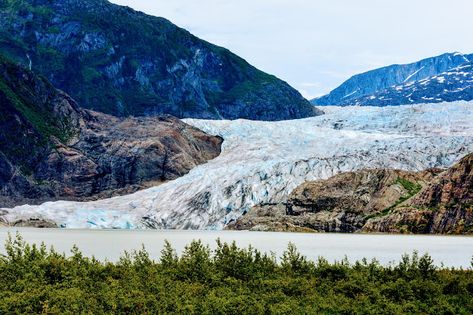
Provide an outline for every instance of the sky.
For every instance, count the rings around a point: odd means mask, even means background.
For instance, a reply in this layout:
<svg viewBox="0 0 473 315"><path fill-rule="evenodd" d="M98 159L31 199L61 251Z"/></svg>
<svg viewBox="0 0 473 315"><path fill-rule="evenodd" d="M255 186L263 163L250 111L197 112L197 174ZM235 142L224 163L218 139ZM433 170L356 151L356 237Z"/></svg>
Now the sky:
<svg viewBox="0 0 473 315"><path fill-rule="evenodd" d="M473 0L198 0L110 0L115 3L128 6L151 15L163 17L203 39L229 49L261 70L275 75L289 83L309 99L326 94L354 74L396 63L407 63L447 52L473 53Z"/></svg>

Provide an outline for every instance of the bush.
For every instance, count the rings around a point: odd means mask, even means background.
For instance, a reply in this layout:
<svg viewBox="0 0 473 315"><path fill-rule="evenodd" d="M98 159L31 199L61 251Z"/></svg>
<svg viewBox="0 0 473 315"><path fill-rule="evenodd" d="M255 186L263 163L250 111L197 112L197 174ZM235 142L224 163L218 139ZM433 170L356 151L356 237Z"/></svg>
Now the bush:
<svg viewBox="0 0 473 315"><path fill-rule="evenodd" d="M473 314L473 270L437 269L428 255L420 257L415 253L403 257L398 265L385 267L375 261L369 262L365 260L351 264L345 259L339 262L331 263L321 258L316 262L308 261L291 243L278 263L274 257L263 254L253 248L239 248L235 243L229 244L218 241L216 249L212 251L200 241L194 241L186 246L180 258L170 244L166 242L159 261L153 261L144 248L132 253L124 253L117 263L103 262L84 256L77 247L73 248L70 255L61 254L44 246L29 245L19 235L9 238L5 245L5 253L0 258L0 314L19 313L77 313L140 314L144 313L175 314L411 314Z"/></svg>

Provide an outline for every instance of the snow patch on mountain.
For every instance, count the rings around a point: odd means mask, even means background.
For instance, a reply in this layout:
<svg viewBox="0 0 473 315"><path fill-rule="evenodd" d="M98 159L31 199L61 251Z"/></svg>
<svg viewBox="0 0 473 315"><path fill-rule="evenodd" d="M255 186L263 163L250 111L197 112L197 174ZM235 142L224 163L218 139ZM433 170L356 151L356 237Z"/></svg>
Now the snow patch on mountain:
<svg viewBox="0 0 473 315"><path fill-rule="evenodd" d="M392 105L398 105L421 102L421 97L430 97L430 94L426 94L422 95L418 98L412 98L412 101L407 102L408 98L402 97L386 97L381 98L383 91L392 89L399 86L408 87L424 80L462 66L473 61L473 54L467 55L459 53L447 53L439 56L424 59L410 64L392 65L376 69L353 76L327 95L316 98L311 102L315 105L338 105L342 106L355 105L378 105L374 101L378 99L385 100L392 100L392 102L382 102L381 106ZM445 101L462 100L473 100L465 94L451 98L447 97L438 97L434 98ZM437 90L422 90L426 93L434 93ZM401 92L396 95L405 96Z"/></svg>
<svg viewBox="0 0 473 315"><path fill-rule="evenodd" d="M424 66L423 66L408 76L403 82L407 82L414 76L426 67Z"/></svg>
<svg viewBox="0 0 473 315"><path fill-rule="evenodd" d="M305 181L326 178L341 172L376 167L420 170L431 167L448 167L473 150L473 103L458 102L454 103L390 107L324 107L325 115L308 119L274 122L239 120L232 121L186 120L186 122L214 135L220 135L225 139L222 154L213 160L194 169L186 175L168 183L129 195L91 202L50 202L37 206L26 205L10 209L4 209L0 219L10 223L34 218L54 221L60 226L68 228L129 228L220 229L246 212L251 206L262 203L274 203L283 201L292 190Z"/></svg>
<svg viewBox="0 0 473 315"><path fill-rule="evenodd" d="M449 102L462 100L467 101L473 100L473 63L469 63L418 81L413 81L400 85L396 85L368 96L349 100L352 105L384 106L405 104L428 103Z"/></svg>

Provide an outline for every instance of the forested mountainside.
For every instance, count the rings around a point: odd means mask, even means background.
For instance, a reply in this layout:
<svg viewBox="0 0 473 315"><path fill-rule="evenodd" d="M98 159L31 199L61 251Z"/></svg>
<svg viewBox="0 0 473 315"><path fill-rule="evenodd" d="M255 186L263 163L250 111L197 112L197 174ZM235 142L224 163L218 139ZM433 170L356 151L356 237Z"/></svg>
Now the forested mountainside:
<svg viewBox="0 0 473 315"><path fill-rule="evenodd" d="M168 114L181 118L186 117L220 119L230 119L243 118L261 120L276 120L300 118L312 116L322 113L316 109L295 90L286 83L257 69L226 49L211 44L196 37L165 19L151 16L101 0L0 0L0 51L38 73L44 75L57 87L69 94L83 107L118 116Z"/></svg>

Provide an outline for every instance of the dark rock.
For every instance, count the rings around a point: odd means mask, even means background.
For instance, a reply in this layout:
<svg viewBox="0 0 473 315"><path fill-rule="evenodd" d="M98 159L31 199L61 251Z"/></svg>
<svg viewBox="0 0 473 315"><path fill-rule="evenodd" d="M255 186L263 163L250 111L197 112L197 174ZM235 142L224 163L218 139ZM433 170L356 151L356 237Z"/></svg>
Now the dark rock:
<svg viewBox="0 0 473 315"><path fill-rule="evenodd" d="M33 218L26 220L22 220L16 221L10 224L10 226L19 227L24 227L45 228L58 228L57 224L53 222L41 219L34 219Z"/></svg>
<svg viewBox="0 0 473 315"><path fill-rule="evenodd" d="M96 112L80 109L68 95L55 89L47 80L36 76L31 72L4 59L0 60L0 206L7 207L25 203L35 204L51 200L63 199L72 200L86 200L128 193L182 176L194 167L219 155L222 141L220 137L211 136L171 116L164 116L133 118L118 118Z"/></svg>

